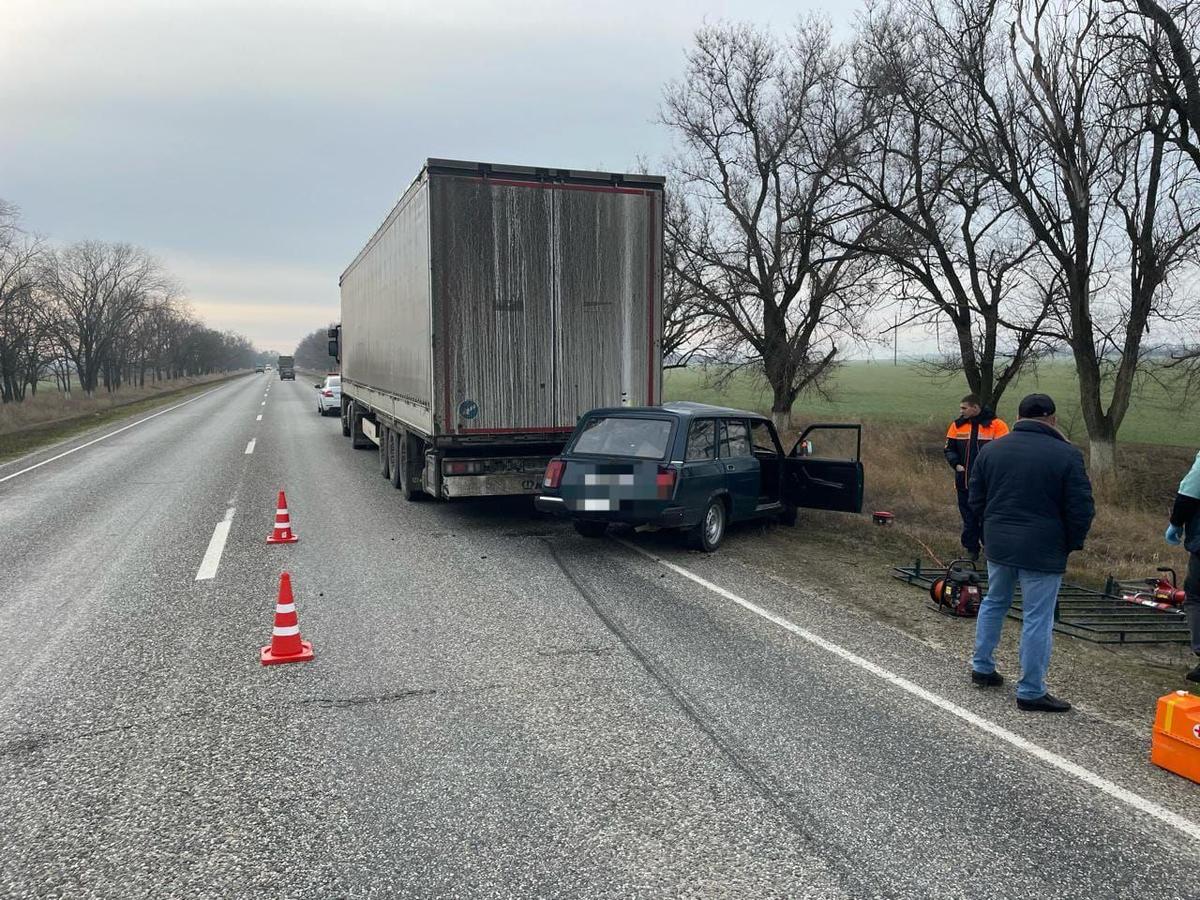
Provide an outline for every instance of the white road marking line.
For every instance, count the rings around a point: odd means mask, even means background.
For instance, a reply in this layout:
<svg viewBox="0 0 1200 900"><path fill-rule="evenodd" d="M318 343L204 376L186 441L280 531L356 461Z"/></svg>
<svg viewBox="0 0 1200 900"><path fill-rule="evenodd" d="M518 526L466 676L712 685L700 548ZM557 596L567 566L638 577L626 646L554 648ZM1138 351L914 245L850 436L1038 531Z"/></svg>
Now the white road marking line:
<svg viewBox="0 0 1200 900"><path fill-rule="evenodd" d="M261 406L265 407L266 403L265 399L260 405Z"/></svg>
<svg viewBox="0 0 1200 900"><path fill-rule="evenodd" d="M225 518L216 525L212 536L195 578L196 581L205 580L210 580L215 577L231 526L232 520L235 513L235 508L231 507L226 510Z"/></svg>
<svg viewBox="0 0 1200 900"><path fill-rule="evenodd" d="M167 408L88 442L6 476L0 478L0 484L91 446L160 416L194 402L220 389L214 388L191 399Z"/></svg>
<svg viewBox="0 0 1200 900"><path fill-rule="evenodd" d="M253 454L256 442L256 439L251 439L248 443L245 449L245 455Z"/></svg>
<svg viewBox="0 0 1200 900"><path fill-rule="evenodd" d="M264 415L260 414L256 416L256 421L261 421Z"/></svg>
<svg viewBox="0 0 1200 900"><path fill-rule="evenodd" d="M680 566L626 541L618 539L619 543L818 647L993 736L1059 770L1146 814L1194 839L1200 838L1200 825L1089 770L1066 758L1035 743L852 652L770 611L727 590Z"/></svg>

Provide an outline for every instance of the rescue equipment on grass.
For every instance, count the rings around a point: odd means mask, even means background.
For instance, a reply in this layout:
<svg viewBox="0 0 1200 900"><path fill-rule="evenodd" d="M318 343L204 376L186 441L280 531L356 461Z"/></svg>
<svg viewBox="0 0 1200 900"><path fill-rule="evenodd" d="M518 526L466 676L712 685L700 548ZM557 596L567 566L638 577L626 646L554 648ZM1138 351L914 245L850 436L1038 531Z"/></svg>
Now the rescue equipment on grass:
<svg viewBox="0 0 1200 900"><path fill-rule="evenodd" d="M275 522L272 534L267 539L267 544L284 543L292 543L298 541L298 537L291 528L286 499L284 491L280 490L278 494Z"/></svg>
<svg viewBox="0 0 1200 900"><path fill-rule="evenodd" d="M1185 591L1177 586L1177 576L1175 570L1169 567L1158 567L1157 572L1169 574L1169 578L1164 574L1157 578L1144 579L1149 590L1124 591L1121 598L1127 602L1165 611L1179 610L1185 601Z"/></svg>
<svg viewBox="0 0 1200 900"><path fill-rule="evenodd" d="M260 660L263 665L268 665L292 662L311 661L314 655L311 643L301 639L296 610L288 572L281 573L271 643L260 650Z"/></svg>
<svg viewBox="0 0 1200 900"><path fill-rule="evenodd" d="M1195 782L1200 782L1200 698L1185 691L1179 690L1158 699L1152 735L1150 762Z"/></svg>
<svg viewBox="0 0 1200 900"><path fill-rule="evenodd" d="M894 525L895 517L893 513L886 511L877 511L872 514L872 520L875 525L879 526L888 527Z"/></svg>
<svg viewBox="0 0 1200 900"><path fill-rule="evenodd" d="M944 575L934 580L929 589L930 596L941 612L958 617L974 617L978 615L981 601L981 574L971 560L957 559L950 563Z"/></svg>

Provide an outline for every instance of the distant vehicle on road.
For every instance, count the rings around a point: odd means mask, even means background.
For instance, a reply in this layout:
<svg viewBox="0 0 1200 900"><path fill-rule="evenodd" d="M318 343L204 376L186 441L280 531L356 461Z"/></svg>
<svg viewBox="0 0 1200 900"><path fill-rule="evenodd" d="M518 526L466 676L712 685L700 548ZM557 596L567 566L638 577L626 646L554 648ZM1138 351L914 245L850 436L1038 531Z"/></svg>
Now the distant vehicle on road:
<svg viewBox="0 0 1200 900"><path fill-rule="evenodd" d="M317 410L320 415L339 414L341 407L341 379L339 375L327 375L323 382L314 384L318 391L317 400Z"/></svg>
<svg viewBox="0 0 1200 900"><path fill-rule="evenodd" d="M265 364L265 372L269 374L272 370L272 366L269 364Z"/></svg>
<svg viewBox="0 0 1200 900"><path fill-rule="evenodd" d="M343 432L357 448L378 448L381 472L409 499L535 494L548 461L561 451L582 413L599 406L652 404L661 400L663 178L655 176L587 172L431 159L341 278L341 326L331 330L331 353L341 362Z"/></svg>
<svg viewBox="0 0 1200 900"><path fill-rule="evenodd" d="M295 380L294 359L292 356L284 356L280 355L277 360L280 380Z"/></svg>
<svg viewBox="0 0 1200 900"><path fill-rule="evenodd" d="M562 455L549 462L536 503L537 509L572 519L576 530L587 536L603 536L610 522L684 529L692 546L710 553L720 545L731 522L773 517L794 525L798 507L861 513L863 497L863 468L860 459L861 425L819 423L808 427L786 455L771 419L755 413L695 403L671 403L656 407L596 409L584 416ZM853 457L828 459L812 453L811 434L831 430L853 433Z"/></svg>
<svg viewBox="0 0 1200 900"><path fill-rule="evenodd" d="M255 367L255 373L264 373L264 365L258 363Z"/></svg>

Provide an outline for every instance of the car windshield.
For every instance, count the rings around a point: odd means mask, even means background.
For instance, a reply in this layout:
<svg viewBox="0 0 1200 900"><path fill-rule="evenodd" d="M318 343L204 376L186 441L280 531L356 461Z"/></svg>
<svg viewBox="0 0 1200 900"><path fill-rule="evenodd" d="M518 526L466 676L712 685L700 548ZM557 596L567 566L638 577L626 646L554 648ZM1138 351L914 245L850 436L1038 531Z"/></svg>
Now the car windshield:
<svg viewBox="0 0 1200 900"><path fill-rule="evenodd" d="M612 416L602 416L589 419L576 440L573 449L575 453L654 459L660 459L665 456L671 431L670 420Z"/></svg>

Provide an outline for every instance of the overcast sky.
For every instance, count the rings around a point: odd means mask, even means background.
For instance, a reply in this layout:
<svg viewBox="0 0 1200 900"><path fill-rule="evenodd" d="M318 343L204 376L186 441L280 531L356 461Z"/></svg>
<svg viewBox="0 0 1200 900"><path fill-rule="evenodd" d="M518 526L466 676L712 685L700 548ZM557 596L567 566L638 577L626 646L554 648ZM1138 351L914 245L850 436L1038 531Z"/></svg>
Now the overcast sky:
<svg viewBox="0 0 1200 900"><path fill-rule="evenodd" d="M301 336L338 318L337 279L429 156L577 168L629 170L639 158L658 160L669 148L669 138L654 121L664 82L679 74L692 32L706 20L747 20L785 30L804 11L823 11L841 26L850 20L845 4L815 0L528 2L342 0L338 2L188 2L184 0L0 0L0 197L20 206L27 226L61 243L86 238L132 242L150 249L185 283L193 307L213 327L239 330L264 348L290 353Z"/></svg>

